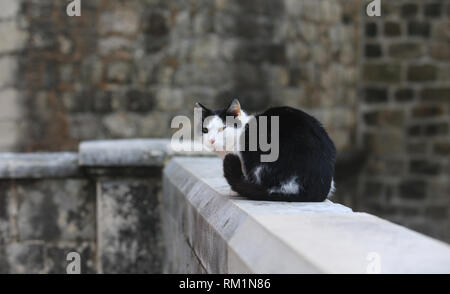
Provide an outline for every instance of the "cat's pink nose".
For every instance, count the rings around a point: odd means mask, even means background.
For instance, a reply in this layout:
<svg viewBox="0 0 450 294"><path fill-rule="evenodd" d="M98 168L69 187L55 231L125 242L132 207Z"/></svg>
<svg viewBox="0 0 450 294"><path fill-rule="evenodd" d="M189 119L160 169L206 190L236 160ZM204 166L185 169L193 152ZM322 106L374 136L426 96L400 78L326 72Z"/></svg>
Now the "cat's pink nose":
<svg viewBox="0 0 450 294"><path fill-rule="evenodd" d="M214 139L210 139L209 141L211 145L214 144L215 140Z"/></svg>

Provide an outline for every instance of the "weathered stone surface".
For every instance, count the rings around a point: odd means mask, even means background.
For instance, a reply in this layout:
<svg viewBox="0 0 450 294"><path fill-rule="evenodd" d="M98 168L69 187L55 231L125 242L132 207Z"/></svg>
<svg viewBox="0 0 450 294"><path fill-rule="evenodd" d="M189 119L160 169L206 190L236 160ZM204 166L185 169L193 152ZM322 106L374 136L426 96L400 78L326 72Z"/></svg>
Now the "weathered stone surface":
<svg viewBox="0 0 450 294"><path fill-rule="evenodd" d="M431 43L431 47L430 52L432 57L438 60L450 60L450 46L448 42L437 42L432 44Z"/></svg>
<svg viewBox="0 0 450 294"><path fill-rule="evenodd" d="M0 88L6 87L8 86L10 87L16 83L15 79L14 79L17 73L18 63L17 58L12 56L4 56L0 57L0 67L5 70L0 72Z"/></svg>
<svg viewBox="0 0 450 294"><path fill-rule="evenodd" d="M31 180L22 182L18 187L11 186L18 200L18 214L17 218L19 235L19 240L39 240L52 241L61 240L65 241L88 240L95 240L95 199L93 198L94 190L93 184L86 180L65 179L63 180Z"/></svg>
<svg viewBox="0 0 450 294"><path fill-rule="evenodd" d="M137 9L130 9L133 7L123 6L121 8L119 4L116 10L106 12L101 15L99 25L100 33L104 34L111 33L133 34L137 31L139 24L139 17Z"/></svg>
<svg viewBox="0 0 450 294"><path fill-rule="evenodd" d="M450 142L437 142L434 146L434 152L437 154L441 155L446 156L450 155Z"/></svg>
<svg viewBox="0 0 450 294"><path fill-rule="evenodd" d="M408 67L407 76L407 77L409 81L418 82L431 81L436 80L438 70L435 65L425 64L423 65L412 65Z"/></svg>
<svg viewBox="0 0 450 294"><path fill-rule="evenodd" d="M186 146L177 144L172 146L171 141L167 139L132 139L128 140L118 140L88 141L80 144L79 161L80 166L106 166L110 167L123 166L162 166L165 161L171 156L178 155L202 155L209 156L214 155L210 152L206 151L193 151L194 145L189 144L192 142L185 142Z"/></svg>
<svg viewBox="0 0 450 294"><path fill-rule="evenodd" d="M407 102L413 100L414 96L414 92L412 89L404 88L402 89L398 89L395 93L395 97L397 101L402 102Z"/></svg>
<svg viewBox="0 0 450 294"><path fill-rule="evenodd" d="M387 102L388 98L388 93L386 89L384 88L374 87L370 87L365 89L365 101L368 103L380 103Z"/></svg>
<svg viewBox="0 0 450 294"><path fill-rule="evenodd" d="M0 151L7 152L15 149L20 139L20 132L21 128L20 124L16 122L13 120L2 120L4 121L0 121Z"/></svg>
<svg viewBox="0 0 450 294"><path fill-rule="evenodd" d="M430 24L426 22L424 22L412 21L408 23L408 33L410 36L429 37L430 33Z"/></svg>
<svg viewBox="0 0 450 294"><path fill-rule="evenodd" d="M400 110L385 110L383 111L375 111L367 113L364 116L365 121L367 125L381 126L385 126L398 127L402 126L404 121L404 112Z"/></svg>
<svg viewBox="0 0 450 294"><path fill-rule="evenodd" d="M221 161L217 159L199 158L174 158L164 170L163 216L165 239L180 238L179 233L184 235L176 246L167 246L168 272L179 272L183 270L190 272L257 273L367 273L369 264L367 258L370 253L374 252L382 257L380 273L427 273L450 272L450 246L364 213L354 213L346 207L328 201L321 203L278 203L249 201L235 195L230 189L222 175ZM178 259L192 265L180 264Z"/></svg>
<svg viewBox="0 0 450 294"><path fill-rule="evenodd" d="M161 166L168 155L170 141L165 139L156 140L135 139L131 140L112 140L84 142L80 144L79 153L79 163L83 166Z"/></svg>
<svg viewBox="0 0 450 294"><path fill-rule="evenodd" d="M396 37L401 35L401 26L399 23L393 22L386 22L384 28L384 34L389 37Z"/></svg>
<svg viewBox="0 0 450 294"><path fill-rule="evenodd" d="M8 244L5 248L5 254L2 258L1 248L0 251L0 260L5 259L7 264L5 268L0 267L0 271L1 273L4 269L8 269L3 273L22 274L34 274L45 273L45 264L44 251L45 249L43 243L38 241L29 241L31 242L14 243ZM0 262L0 266L2 262Z"/></svg>
<svg viewBox="0 0 450 294"><path fill-rule="evenodd" d="M421 91L420 94L422 100L428 102L432 102L441 103L445 104L450 105L450 87L444 87L442 88L426 88Z"/></svg>
<svg viewBox="0 0 450 294"><path fill-rule="evenodd" d="M81 175L78 165L78 155L75 153L66 153L32 153L28 154L12 153L0 153L0 178L6 179L21 178L51 178L58 177L62 178Z"/></svg>
<svg viewBox="0 0 450 294"><path fill-rule="evenodd" d="M371 38L376 36L378 31L378 28L376 23L372 22L365 24L365 33L366 37L367 37Z"/></svg>
<svg viewBox="0 0 450 294"><path fill-rule="evenodd" d="M0 19L13 18L17 15L17 11L18 12L20 7L20 3L18 1L12 0L5 0L0 2Z"/></svg>
<svg viewBox="0 0 450 294"><path fill-rule="evenodd" d="M15 21L6 21L1 23L3 24L0 26L0 35L2 38L3 42L0 43L0 53L8 53L20 50L24 46L27 36L27 32L19 29Z"/></svg>
<svg viewBox="0 0 450 294"><path fill-rule="evenodd" d="M423 55L424 54L423 45L419 43L407 42L403 43L393 44L389 46L389 54L391 57L404 59L417 58Z"/></svg>
<svg viewBox="0 0 450 294"><path fill-rule="evenodd" d="M96 262L96 255L95 257L96 250L95 243L82 242L84 243L64 243L57 245L48 245L46 249L46 273L51 274L66 274L69 261L67 261L67 255L71 252L75 252L80 254L80 264L81 274L92 274L97 273Z"/></svg>
<svg viewBox="0 0 450 294"><path fill-rule="evenodd" d="M2 108L0 108L0 120L5 121L10 120L17 120L21 118L23 114L19 98L19 93L17 90L9 88L4 90L0 91L0 100L2 104Z"/></svg>
<svg viewBox="0 0 450 294"><path fill-rule="evenodd" d="M14 206L14 202L15 200L10 190L10 184L6 181L0 181L0 196L1 194L0 201L0 247L4 246L4 245L13 240L14 234L15 234L13 222L12 220L15 215ZM1 270L1 261L0 263L0 272ZM1 257L1 251L0 254Z"/></svg>
<svg viewBox="0 0 450 294"><path fill-rule="evenodd" d="M98 193L97 198L98 206L98 231L99 272L104 273L157 273L161 271L162 244L160 238L160 232L159 198L160 184L157 179L133 180L101 180L98 184Z"/></svg>
<svg viewBox="0 0 450 294"><path fill-rule="evenodd" d="M363 76L364 80L372 82L378 82L395 83L400 81L401 67L397 64L366 64L363 69Z"/></svg>

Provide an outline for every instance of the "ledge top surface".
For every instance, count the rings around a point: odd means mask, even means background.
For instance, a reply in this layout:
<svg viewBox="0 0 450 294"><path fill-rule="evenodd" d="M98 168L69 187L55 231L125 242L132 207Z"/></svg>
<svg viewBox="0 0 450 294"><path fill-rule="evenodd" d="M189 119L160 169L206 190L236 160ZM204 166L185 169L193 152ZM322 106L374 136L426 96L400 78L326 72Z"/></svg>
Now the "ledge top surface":
<svg viewBox="0 0 450 294"><path fill-rule="evenodd" d="M70 152L58 152L56 153L0 153L0 178L5 179L28 178L59 177L67 177L79 175L78 158L78 154Z"/></svg>
<svg viewBox="0 0 450 294"><path fill-rule="evenodd" d="M123 166L162 166L168 158L175 155L180 156L192 155L201 156L209 156L213 153L204 151L182 151L174 150L169 139L122 139L118 140L106 140L86 141L81 143L79 147L79 164L82 166L104 166L108 167Z"/></svg>

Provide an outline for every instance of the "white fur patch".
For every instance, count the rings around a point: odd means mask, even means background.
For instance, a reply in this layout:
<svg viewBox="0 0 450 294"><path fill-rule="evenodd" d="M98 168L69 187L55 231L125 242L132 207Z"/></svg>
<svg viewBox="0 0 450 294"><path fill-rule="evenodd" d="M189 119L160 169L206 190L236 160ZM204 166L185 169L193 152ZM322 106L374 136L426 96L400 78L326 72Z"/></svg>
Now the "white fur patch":
<svg viewBox="0 0 450 294"><path fill-rule="evenodd" d="M240 136L245 129L245 126L248 122L252 116L248 115L242 110L238 118L241 122L241 123L239 128L230 127L226 127L224 122L217 116L212 116L205 119L204 123L204 127L207 128L208 132L203 134L202 137L203 145L207 147L208 150L214 151L218 154L223 158L227 153L235 153L239 150L240 142L239 143Z"/></svg>
<svg viewBox="0 0 450 294"><path fill-rule="evenodd" d="M259 166L257 167L256 167L253 173L253 176L254 174L256 184L261 184L261 175L263 171L264 167L265 166Z"/></svg>
<svg viewBox="0 0 450 294"><path fill-rule="evenodd" d="M297 181L297 177L294 177L289 180L285 182L282 183L280 187L274 187L268 190L269 193L276 193L293 194L297 194L299 191L300 187L298 183L295 181Z"/></svg>
<svg viewBox="0 0 450 294"><path fill-rule="evenodd" d="M329 192L327 196L327 198L328 198L332 197L336 189L335 186L334 179L332 179Z"/></svg>

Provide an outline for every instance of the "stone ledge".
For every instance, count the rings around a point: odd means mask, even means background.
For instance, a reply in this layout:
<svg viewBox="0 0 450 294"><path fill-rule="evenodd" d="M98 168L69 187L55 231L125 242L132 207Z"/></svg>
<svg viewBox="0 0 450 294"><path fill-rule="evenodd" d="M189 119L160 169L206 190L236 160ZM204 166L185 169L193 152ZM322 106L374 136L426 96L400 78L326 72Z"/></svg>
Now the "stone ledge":
<svg viewBox="0 0 450 294"><path fill-rule="evenodd" d="M78 164L78 153L61 152L59 153L0 153L0 178L4 179L27 178L59 178L80 176L81 175Z"/></svg>
<svg viewBox="0 0 450 294"><path fill-rule="evenodd" d="M168 159L174 156L211 156L215 154L204 151L179 151L173 150L170 139L124 139L122 140L110 140L90 141L82 142L79 147L79 153L71 152L39 153L0 153L0 179L33 178L59 178L83 176L85 172L94 175L146 175L152 171L148 168L156 168L160 169L166 163Z"/></svg>
<svg viewBox="0 0 450 294"><path fill-rule="evenodd" d="M82 142L79 147L79 162L80 166L115 167L134 166L138 167L155 166L163 166L169 157L176 155L201 155L207 156L212 154L209 152L190 152L176 151L172 149L170 139L125 139L121 140L112 140L90 141Z"/></svg>
<svg viewBox="0 0 450 294"><path fill-rule="evenodd" d="M173 158L164 170L163 187L163 229L166 240L172 240L166 247L167 261L165 271L169 273L203 272L212 273L367 273L372 252L379 257L381 273L450 273L450 246L441 242L368 214L353 212L347 207L327 201L322 203L278 203L249 201L238 197L232 192L222 175L222 167L221 160L214 158L197 158Z"/></svg>

